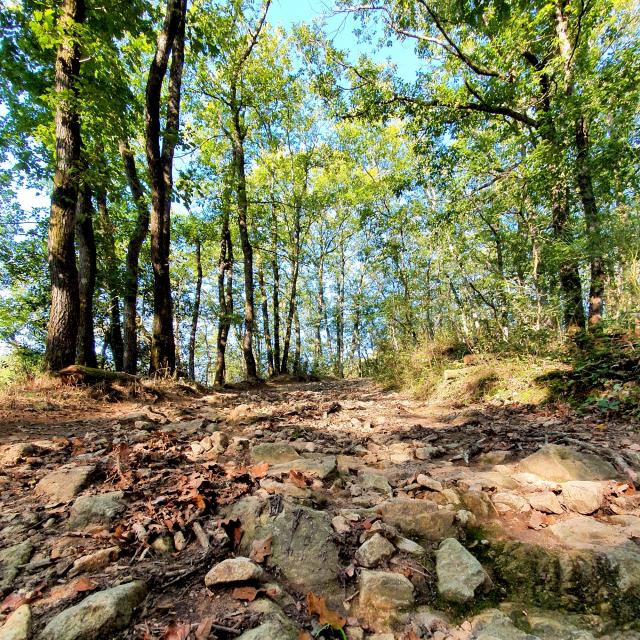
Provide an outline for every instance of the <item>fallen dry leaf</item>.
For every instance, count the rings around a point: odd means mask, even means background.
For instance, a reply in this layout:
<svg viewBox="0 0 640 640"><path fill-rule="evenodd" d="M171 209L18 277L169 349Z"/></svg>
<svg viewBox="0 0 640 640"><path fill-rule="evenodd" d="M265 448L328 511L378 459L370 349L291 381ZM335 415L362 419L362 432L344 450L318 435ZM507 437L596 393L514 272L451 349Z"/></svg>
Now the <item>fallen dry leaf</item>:
<svg viewBox="0 0 640 640"><path fill-rule="evenodd" d="M258 479L262 478L267 475L269 467L269 463L264 462L255 465L249 468L249 473L253 479Z"/></svg>
<svg viewBox="0 0 640 640"><path fill-rule="evenodd" d="M326 604L326 599L309 592L307 595L307 604L308 610L311 615L317 615L319 620L320 624L327 624L336 629L342 628L346 622L346 618L342 617L339 613L328 608Z"/></svg>
<svg viewBox="0 0 640 640"><path fill-rule="evenodd" d="M260 540L256 540L252 542L249 558L258 563L262 563L267 556L271 555L272 536L268 536L268 537Z"/></svg>
<svg viewBox="0 0 640 640"><path fill-rule="evenodd" d="M191 630L191 625L188 623L180 623L172 621L168 626L161 638L161 640L186 640Z"/></svg>
<svg viewBox="0 0 640 640"><path fill-rule="evenodd" d="M25 594L15 592L8 595L0 604L0 613L10 612L15 610L23 604L30 602L28 598Z"/></svg>
<svg viewBox="0 0 640 640"><path fill-rule="evenodd" d="M257 596L261 591L253 587L248 586L244 587L238 587L233 590L231 595L234 599L241 600L245 600L250 602L254 601Z"/></svg>
<svg viewBox="0 0 640 640"><path fill-rule="evenodd" d="M289 476L288 480L293 484L299 488L307 488L307 481L304 473L294 469L289 471Z"/></svg>
<svg viewBox="0 0 640 640"><path fill-rule="evenodd" d="M304 630L301 630L298 636L298 640L313 640L313 638L310 633Z"/></svg>
<svg viewBox="0 0 640 640"><path fill-rule="evenodd" d="M213 618L209 617L205 617L200 623L197 628L195 632L195 640L208 640L212 629L213 623Z"/></svg>

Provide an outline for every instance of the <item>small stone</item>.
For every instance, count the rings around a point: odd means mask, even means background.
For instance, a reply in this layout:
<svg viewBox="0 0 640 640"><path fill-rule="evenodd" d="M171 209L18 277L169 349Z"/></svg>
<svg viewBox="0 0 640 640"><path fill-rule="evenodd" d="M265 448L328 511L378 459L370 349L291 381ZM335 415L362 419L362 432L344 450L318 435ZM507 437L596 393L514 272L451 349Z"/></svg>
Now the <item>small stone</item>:
<svg viewBox="0 0 640 640"><path fill-rule="evenodd" d="M477 518L473 513L465 509L461 509L456 512L455 521L463 527L474 527L477 523Z"/></svg>
<svg viewBox="0 0 640 640"><path fill-rule="evenodd" d="M424 556L426 553L426 549L417 543L407 538L402 537L398 537L395 541L395 545L398 550L413 556Z"/></svg>
<svg viewBox="0 0 640 640"><path fill-rule="evenodd" d="M71 508L70 518L68 524L69 529L83 529L91 525L110 526L118 515L124 511L125 507L123 500L123 492L118 491L108 493L86 496L81 496L76 499Z"/></svg>
<svg viewBox="0 0 640 640"><path fill-rule="evenodd" d="M523 513L529 512L531 508L528 500L517 494L508 492L500 492L492 496L492 501L496 509L500 513L505 513L511 511Z"/></svg>
<svg viewBox="0 0 640 640"><path fill-rule="evenodd" d="M134 428L137 430L142 430L147 431L155 428L155 424L151 422L143 420L136 420L134 423Z"/></svg>
<svg viewBox="0 0 640 640"><path fill-rule="evenodd" d="M452 602L463 603L471 601L474 597L477 588L488 582L488 576L484 569L477 559L455 539L449 538L442 542L436 554L436 570L438 581L438 591L443 598Z"/></svg>
<svg viewBox="0 0 640 640"><path fill-rule="evenodd" d="M359 603L362 610L369 612L396 610L411 607L414 602L414 588L411 582L403 575L391 572L363 570L360 577L360 590Z"/></svg>
<svg viewBox="0 0 640 640"><path fill-rule="evenodd" d="M351 531L351 527L348 521L345 517L339 515L332 518L332 525L336 532L340 534L347 533Z"/></svg>
<svg viewBox="0 0 640 640"><path fill-rule="evenodd" d="M216 432L211 435L209 439L211 444L211 448L217 452L222 453L226 450L229 445L229 439L226 433L222 432Z"/></svg>
<svg viewBox="0 0 640 640"><path fill-rule="evenodd" d="M167 535L163 535L156 538L151 545L155 552L161 555L167 555L173 553L175 550L172 536Z"/></svg>
<svg viewBox="0 0 640 640"><path fill-rule="evenodd" d="M358 473L358 479L357 481L360 488L364 491L371 490L376 491L382 494L388 495L392 495L392 489L386 477L381 474L372 473L361 469Z"/></svg>
<svg viewBox="0 0 640 640"><path fill-rule="evenodd" d="M205 584L209 587L239 582L256 581L261 580L264 576L264 570L249 559L244 557L238 557L225 560L213 567L205 576Z"/></svg>
<svg viewBox="0 0 640 640"><path fill-rule="evenodd" d="M602 484L597 482L583 481L566 482L562 486L562 497L563 503L571 510L586 515L593 513L602 507L604 503L604 493Z"/></svg>
<svg viewBox="0 0 640 640"><path fill-rule="evenodd" d="M39 448L32 443L15 443L17 444L6 445L0 448L0 466L14 466L18 464L26 458L34 455L39 452Z"/></svg>
<svg viewBox="0 0 640 640"><path fill-rule="evenodd" d="M2 627L0 627L0 640L28 640L30 636L31 632L32 619L31 610L28 604L24 604L16 609L7 619Z"/></svg>
<svg viewBox="0 0 640 640"><path fill-rule="evenodd" d="M395 640L395 637L393 633L377 633L369 636L368 640Z"/></svg>
<svg viewBox="0 0 640 640"><path fill-rule="evenodd" d="M430 446L426 446L424 447L420 447L416 449L414 453L416 458L424 461L429 460L437 454L438 450L436 447Z"/></svg>
<svg viewBox="0 0 640 640"><path fill-rule="evenodd" d="M198 442L192 442L190 446L191 446L192 452L196 455L201 455L205 450L203 446Z"/></svg>
<svg viewBox="0 0 640 640"><path fill-rule="evenodd" d="M560 503L557 496L552 491L542 491L544 492L534 493L527 496L530 504L532 508L538 511L549 514L555 514L559 515L563 513L562 505Z"/></svg>
<svg viewBox="0 0 640 640"><path fill-rule="evenodd" d="M430 501L397 497L388 500L376 506L375 510L387 524L394 526L406 536L417 539L421 543L433 542L454 535L456 531L454 525L455 512L445 509L438 509L437 505Z"/></svg>
<svg viewBox="0 0 640 640"><path fill-rule="evenodd" d="M37 640L93 640L113 638L116 633L128 627L131 621L134 609L144 601L147 591L146 584L141 581L135 581L98 592L87 597L78 604L61 612L50 621Z"/></svg>
<svg viewBox="0 0 640 640"><path fill-rule="evenodd" d="M0 596L5 589L7 589L12 586L13 582L18 575L20 570L20 566L27 563L31 557L34 548L32 543L28 540L6 548L0 551Z"/></svg>
<svg viewBox="0 0 640 640"><path fill-rule="evenodd" d="M254 463L266 462L272 465L275 465L295 460L300 457L297 451L291 445L284 443L263 443L253 447L251 451L251 456Z"/></svg>
<svg viewBox="0 0 640 640"><path fill-rule="evenodd" d="M99 550L91 554L83 556L75 561L69 573L69 578L82 573L100 570L119 558L120 551L119 547L112 547Z"/></svg>
<svg viewBox="0 0 640 640"><path fill-rule="evenodd" d="M430 489L431 491L440 492L443 490L443 485L439 482L428 476L424 474L419 474L416 479L416 482L421 486Z"/></svg>
<svg viewBox="0 0 640 640"><path fill-rule="evenodd" d="M196 418L196 419L178 422L170 423L162 427L161 431L169 433L175 431L181 432L186 435L195 433L204 429L206 422L203 418Z"/></svg>
<svg viewBox="0 0 640 640"><path fill-rule="evenodd" d="M181 551L185 548L186 544L186 539L184 535L181 531L177 531L174 535L173 541L176 550Z"/></svg>
<svg viewBox="0 0 640 640"><path fill-rule="evenodd" d="M355 554L355 558L359 565L364 567L371 568L388 559L395 553L395 547L380 534L377 533L362 544Z"/></svg>
<svg viewBox="0 0 640 640"><path fill-rule="evenodd" d="M345 626L345 632L348 640L364 640L365 636L364 635L364 631L361 627L353 626Z"/></svg>
<svg viewBox="0 0 640 640"><path fill-rule="evenodd" d="M96 467L92 465L85 466L61 468L48 474L39 481L34 490L35 494L46 497L48 501L53 503L68 502L78 495L87 485L89 481L96 471Z"/></svg>

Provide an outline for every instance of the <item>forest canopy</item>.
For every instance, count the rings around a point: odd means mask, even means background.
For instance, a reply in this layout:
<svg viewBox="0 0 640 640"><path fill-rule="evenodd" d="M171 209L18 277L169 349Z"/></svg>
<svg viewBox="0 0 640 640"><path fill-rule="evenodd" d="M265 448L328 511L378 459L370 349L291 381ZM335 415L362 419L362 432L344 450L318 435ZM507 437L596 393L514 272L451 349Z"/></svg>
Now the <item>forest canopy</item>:
<svg viewBox="0 0 640 640"><path fill-rule="evenodd" d="M360 2L340 0L321 17L291 26L273 22L271 0L129 0L97 5L89 0L0 0L1 49L0 54L0 342L4 351L54 372L73 363L125 372L176 375L209 385L288 373L345 376L377 375L404 354L430 343L460 354L480 351L543 354L586 336L640 329L639 181L640 15L635 0L436 0ZM351 48L328 25L337 21L353 31ZM47 206L25 206L26 195L37 191ZM411 60L412 74L394 56L400 47Z"/></svg>

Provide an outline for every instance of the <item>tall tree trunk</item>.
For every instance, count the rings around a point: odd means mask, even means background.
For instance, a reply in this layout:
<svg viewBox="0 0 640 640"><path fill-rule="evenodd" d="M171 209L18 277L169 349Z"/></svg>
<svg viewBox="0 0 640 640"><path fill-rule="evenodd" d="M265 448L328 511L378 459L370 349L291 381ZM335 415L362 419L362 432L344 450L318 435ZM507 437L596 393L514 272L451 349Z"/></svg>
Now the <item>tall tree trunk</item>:
<svg viewBox="0 0 640 640"><path fill-rule="evenodd" d="M199 317L201 294L203 275L201 257L201 241L198 235L195 239L195 251L197 275L195 296L192 317L191 330L189 346L189 361L188 365L189 371L189 376L191 380L195 380L195 353L197 329Z"/></svg>
<svg viewBox="0 0 640 640"><path fill-rule="evenodd" d="M344 313L345 291L345 269L346 263L344 245L344 238L341 238L340 251L340 261L338 279L338 291L336 311L336 375L340 378L344 378L344 364L343 360L344 344Z"/></svg>
<svg viewBox="0 0 640 640"><path fill-rule="evenodd" d="M244 334L242 342L242 346L247 378L252 381L258 378L256 363L253 351L253 335L255 316L253 266L253 249L250 241L248 227L248 204L247 200L244 147L244 140L245 132L241 120L240 110L234 105L232 136L234 176L237 200L239 233L243 255L244 279ZM235 89L232 94L235 96Z"/></svg>
<svg viewBox="0 0 640 640"><path fill-rule="evenodd" d="M281 373L287 373L288 369L288 360L294 317L296 307L297 283L299 271L301 226L300 221L300 208L297 206L295 210L294 235L293 241L294 245L294 252L292 264L292 271L291 288L284 340L282 359L280 369Z"/></svg>
<svg viewBox="0 0 640 640"><path fill-rule="evenodd" d="M220 253L218 271L218 293L220 316L217 337L217 357L214 384L221 386L225 383L226 371L226 362L225 357L227 341L232 319L233 309L233 248L229 225L229 210L228 191L225 190L225 196L223 200L223 214L220 247Z"/></svg>
<svg viewBox="0 0 640 640"><path fill-rule="evenodd" d="M95 349L93 302L95 290L97 265L95 236L93 225L93 214L92 193L88 185L84 185L79 192L76 213L76 231L78 250L78 268L79 308L76 359L77 364L93 367L97 367L97 359Z"/></svg>
<svg viewBox="0 0 640 640"><path fill-rule="evenodd" d="M322 328L324 300L324 294L323 290L324 286L323 282L324 278L324 255L321 251L318 264L318 303L315 330L314 359L313 366L314 370L318 369L322 360L323 355L322 338Z"/></svg>
<svg viewBox="0 0 640 640"><path fill-rule="evenodd" d="M104 262L109 299L109 306L110 322L108 342L111 350L116 371L123 371L124 359L124 348L120 312L120 301L118 293L118 268L115 244L115 230L109 214L107 203L107 195L105 189L99 189L96 196L100 225L105 246L104 253Z"/></svg>
<svg viewBox="0 0 640 640"><path fill-rule="evenodd" d="M258 278L262 299L262 309L263 323L264 337L267 359L267 373L269 377L274 376L274 358L270 330L268 304L268 300L264 278L264 274L262 268L258 268Z"/></svg>
<svg viewBox="0 0 640 640"><path fill-rule="evenodd" d="M75 220L80 180L80 169L79 165L81 144L80 129L80 118L74 97L77 93L80 64L80 47L77 36L77 26L85 21L85 0L63 0L60 21L62 40L57 52L55 71L55 90L59 98L56 110L56 167L51 202L48 241L48 258L51 280L51 303L47 333L45 365L48 370L55 371L75 362L79 309L78 277L74 243Z"/></svg>
<svg viewBox="0 0 640 640"><path fill-rule="evenodd" d="M175 346L169 264L170 238L170 219L173 157L178 135L182 72L184 60L184 45L186 0L167 0L167 8L163 28L158 37L155 55L150 68L146 89L146 151L152 194L152 205L150 226L151 238L151 258L154 276L153 291L153 325L150 358L150 372L165 375L172 374L175 369ZM160 108L163 82L171 56L167 105L166 130L160 147L161 133Z"/></svg>
<svg viewBox="0 0 640 640"><path fill-rule="evenodd" d="M302 371L302 359L301 355L302 351L301 336L301 330L299 314L299 306L296 300L295 317L295 340L294 363L294 372L299 375Z"/></svg>
<svg viewBox="0 0 640 640"><path fill-rule="evenodd" d="M273 323L274 327L273 338L274 347L273 348L273 353L274 375L280 374L280 306L279 302L280 296L280 276L277 252L278 246L277 219L275 209L276 208L272 208L273 216L273 257L272 261L273 283Z"/></svg>
<svg viewBox="0 0 640 640"><path fill-rule="evenodd" d="M596 200L593 188L592 174L589 165L589 147L588 134L584 118L580 118L576 124L576 169L578 186L585 217L587 236L587 241L590 263L590 283L588 320L590 325L597 325L602 319L604 308L604 297L606 274L602 250L603 244L600 222Z"/></svg>
<svg viewBox="0 0 640 640"><path fill-rule="evenodd" d="M128 244L126 258L126 269L124 287L124 347L123 368L125 372L133 374L137 373L138 349L137 314L137 307L139 268L139 257L142 245L149 231L150 214L143 187L138 176L134 155L126 141L120 141L120 153L123 159L127 180L137 211L136 223Z"/></svg>

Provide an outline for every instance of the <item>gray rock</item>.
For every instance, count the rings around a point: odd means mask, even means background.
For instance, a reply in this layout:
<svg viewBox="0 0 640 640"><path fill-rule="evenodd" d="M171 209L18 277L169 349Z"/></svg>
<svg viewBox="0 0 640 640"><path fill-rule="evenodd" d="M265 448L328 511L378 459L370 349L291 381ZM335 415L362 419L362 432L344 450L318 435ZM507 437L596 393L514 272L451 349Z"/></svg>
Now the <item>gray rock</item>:
<svg viewBox="0 0 640 640"><path fill-rule="evenodd" d="M395 545L398 550L413 556L422 556L426 554L426 549L417 543L407 538L402 537L398 537L395 541Z"/></svg>
<svg viewBox="0 0 640 640"><path fill-rule="evenodd" d="M126 506L123 500L123 492L118 491L102 494L81 496L76 499L71 508L70 518L68 524L69 529L83 529L91 525L110 526L119 514L123 512Z"/></svg>
<svg viewBox="0 0 640 640"><path fill-rule="evenodd" d="M40 448L32 443L23 442L0 447L0 466L14 466L18 464L27 457L35 455L40 452Z"/></svg>
<svg viewBox="0 0 640 640"><path fill-rule="evenodd" d="M424 461L429 460L437 454L439 450L433 446L427 445L427 446L416 448L414 453L416 458Z"/></svg>
<svg viewBox="0 0 640 640"><path fill-rule="evenodd" d="M604 547L621 545L626 543L628 539L626 532L620 527L584 516L577 516L551 525L548 529L563 545L570 548L587 549L598 549Z"/></svg>
<svg viewBox="0 0 640 640"><path fill-rule="evenodd" d="M529 501L518 494L509 492L499 492L492 496L492 501L496 509L500 513L504 513L514 511L517 513L521 513L529 512L531 509Z"/></svg>
<svg viewBox="0 0 640 640"><path fill-rule="evenodd" d="M251 451L251 457L254 463L266 462L272 465L275 465L295 460L300 457L298 452L291 446L285 443L263 443L253 447Z"/></svg>
<svg viewBox="0 0 640 640"><path fill-rule="evenodd" d="M586 630L580 629L566 620L566 614L560 613L533 611L527 610L527 621L530 626L532 633L544 640L595 640L594 635Z"/></svg>
<svg viewBox="0 0 640 640"><path fill-rule="evenodd" d="M424 474L419 474L416 479L416 481L419 485L428 489L432 491L439 492L443 492L443 485L439 482L428 476Z"/></svg>
<svg viewBox="0 0 640 640"><path fill-rule="evenodd" d="M551 491L544 491L542 492L534 493L527 496L530 504L532 508L544 513L561 515L563 513L563 509L555 493Z"/></svg>
<svg viewBox="0 0 640 640"><path fill-rule="evenodd" d="M476 558L455 539L451 538L443 541L436 554L436 569L438 581L438 591L443 598L452 602L465 603L472 600L478 587L489 583L488 575Z"/></svg>
<svg viewBox="0 0 640 640"><path fill-rule="evenodd" d="M602 507L604 503L604 492L602 484L597 482L583 481L571 481L563 484L561 497L563 502L568 509L586 515L593 513Z"/></svg>
<svg viewBox="0 0 640 640"><path fill-rule="evenodd" d="M377 533L362 544L356 552L355 559L359 565L367 568L371 568L388 559L395 553L395 547L388 540L378 533Z"/></svg>
<svg viewBox="0 0 640 640"><path fill-rule="evenodd" d="M186 435L195 433L204 429L207 421L202 418L196 418L196 419L178 422L170 423L163 426L159 431L166 433L175 432L180 432Z"/></svg>
<svg viewBox="0 0 640 640"><path fill-rule="evenodd" d="M99 550L77 559L74 563L68 575L72 577L81 573L100 570L119 558L120 550L117 546Z"/></svg>
<svg viewBox="0 0 640 640"><path fill-rule="evenodd" d="M474 633L472 637L476 640L541 640L538 636L532 635L520 630L515 626L507 615L500 611L495 609L490 609L472 619L471 624Z"/></svg>
<svg viewBox="0 0 640 640"><path fill-rule="evenodd" d="M456 535L456 530L454 526L455 512L445 509L439 509L436 504L427 500L422 500L406 498L393 498L375 506L374 511L380 515L384 522L395 527L405 535L416 539L421 543L437 541Z"/></svg>
<svg viewBox="0 0 640 640"><path fill-rule="evenodd" d="M371 471L362 470L358 472L357 484L365 491L371 490L386 495L392 495L392 489L387 479L384 475L370 472Z"/></svg>
<svg viewBox="0 0 640 640"><path fill-rule="evenodd" d="M274 465L269 471L269 476L274 476L288 473L293 470L309 475L324 479L330 476L336 471L337 465L336 457L329 455L308 454L308 456L297 458L293 460Z"/></svg>
<svg viewBox="0 0 640 640"><path fill-rule="evenodd" d="M114 634L128 627L133 616L134 609L144 601L147 591L146 584L140 580L101 591L89 596L76 605L63 611L52 619L40 635L38 640L93 640L113 638Z"/></svg>
<svg viewBox="0 0 640 640"><path fill-rule="evenodd" d="M29 540L24 542L11 546L0 551L0 594L11 587L19 572L19 567L28 562L33 552L33 545Z"/></svg>
<svg viewBox="0 0 640 640"><path fill-rule="evenodd" d="M297 640L299 636L299 631L296 625L287 617L279 606L268 600L261 599L254 602L249 605L249 610L254 614L260 615L264 621L256 628L246 631L238 637L238 640Z"/></svg>
<svg viewBox="0 0 640 640"><path fill-rule="evenodd" d="M258 581L264 578L264 570L248 558L244 557L237 557L224 560L213 567L205 576L205 583L208 587L231 584L241 582Z"/></svg>
<svg viewBox="0 0 640 640"><path fill-rule="evenodd" d="M583 453L569 447L558 445L545 445L535 453L523 459L518 465L519 471L533 474L545 480L557 482L564 482L576 480L586 481L591 480L600 480L617 479L619 475L613 466L604 460L592 454Z"/></svg>
<svg viewBox="0 0 640 640"><path fill-rule="evenodd" d="M7 619L4 624L0 629L0 640L28 640L31 632L32 618L30 606L25 604L16 609Z"/></svg>
<svg viewBox="0 0 640 640"><path fill-rule="evenodd" d="M391 572L363 570L360 577L360 587L359 604L362 611L376 612L381 610L386 612L405 609L412 606L414 602L414 588L411 582L403 575Z"/></svg>
<svg viewBox="0 0 640 640"><path fill-rule="evenodd" d="M92 465L61 468L48 474L39 481L34 490L35 494L45 497L50 503L68 502L77 496L87 485L89 481L96 471L96 467Z"/></svg>
<svg viewBox="0 0 640 640"><path fill-rule="evenodd" d="M216 432L209 436L208 439L212 449L219 453L223 453L229 444L229 439L227 435L223 432Z"/></svg>

